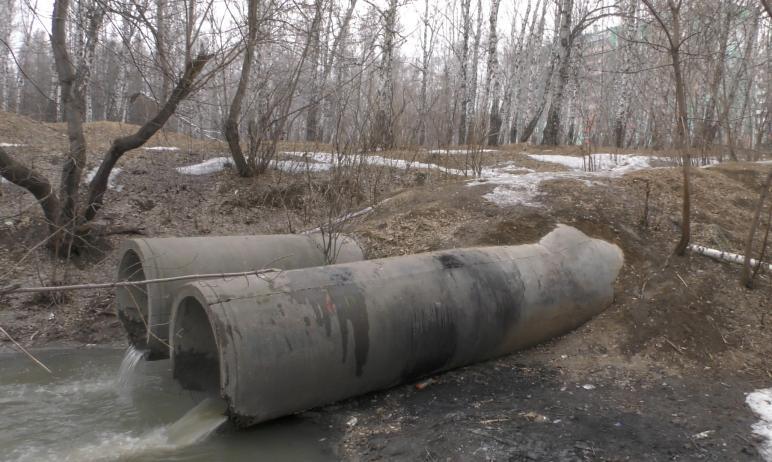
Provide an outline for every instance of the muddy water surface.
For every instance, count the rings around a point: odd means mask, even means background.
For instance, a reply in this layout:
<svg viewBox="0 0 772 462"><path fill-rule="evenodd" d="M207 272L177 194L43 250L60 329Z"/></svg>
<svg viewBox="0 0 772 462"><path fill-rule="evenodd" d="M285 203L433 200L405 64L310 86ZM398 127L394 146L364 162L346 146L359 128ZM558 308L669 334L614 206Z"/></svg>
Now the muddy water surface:
<svg viewBox="0 0 772 462"><path fill-rule="evenodd" d="M0 353L0 460L17 461L255 461L334 460L328 428L307 418L295 417L259 426L252 430L236 432L219 414L222 404L197 394L182 390L172 381L169 361L137 361L135 367L126 364L124 350L99 348L42 350L34 353L54 372L50 375L20 354Z"/></svg>

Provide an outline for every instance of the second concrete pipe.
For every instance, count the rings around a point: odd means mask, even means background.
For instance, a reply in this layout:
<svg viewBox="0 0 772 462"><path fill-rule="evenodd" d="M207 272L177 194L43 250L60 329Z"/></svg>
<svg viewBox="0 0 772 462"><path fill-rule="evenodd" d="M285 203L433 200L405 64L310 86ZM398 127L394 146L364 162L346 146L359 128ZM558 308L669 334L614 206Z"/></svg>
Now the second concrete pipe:
<svg viewBox="0 0 772 462"><path fill-rule="evenodd" d="M124 242L119 252L118 281L134 281L190 275L263 270L267 268L275 268L284 270L324 265L330 262L344 263L363 260L362 250L354 240L346 236L338 235L331 240L319 233L300 235L213 236L207 237L129 239ZM175 281L139 286L117 288L116 301L119 317L127 331L130 343L137 348L147 351L147 359L161 359L169 357L168 341L169 321L172 302L177 290L189 281Z"/></svg>
<svg viewBox="0 0 772 462"><path fill-rule="evenodd" d="M613 301L613 286L624 259L618 246L590 238L573 228L560 226L536 244L451 250L289 271L238 279L198 281L181 288L174 304L171 333L173 375L186 389L206 389L221 394L228 403L230 416L236 423L245 426L408 381L434 373L500 356L570 331L605 309Z"/></svg>

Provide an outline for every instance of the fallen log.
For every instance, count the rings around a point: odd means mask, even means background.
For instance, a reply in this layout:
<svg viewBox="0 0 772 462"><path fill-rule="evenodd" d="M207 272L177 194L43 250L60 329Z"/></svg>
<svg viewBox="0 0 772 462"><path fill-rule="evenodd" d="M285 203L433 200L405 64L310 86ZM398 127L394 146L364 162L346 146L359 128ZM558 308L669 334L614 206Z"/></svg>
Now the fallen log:
<svg viewBox="0 0 772 462"><path fill-rule="evenodd" d="M722 251L694 244L690 244L687 248L693 252L720 261L744 265L745 256L738 254ZM762 262L760 267L772 272L772 264ZM758 260L750 259L750 265L753 269L759 265Z"/></svg>

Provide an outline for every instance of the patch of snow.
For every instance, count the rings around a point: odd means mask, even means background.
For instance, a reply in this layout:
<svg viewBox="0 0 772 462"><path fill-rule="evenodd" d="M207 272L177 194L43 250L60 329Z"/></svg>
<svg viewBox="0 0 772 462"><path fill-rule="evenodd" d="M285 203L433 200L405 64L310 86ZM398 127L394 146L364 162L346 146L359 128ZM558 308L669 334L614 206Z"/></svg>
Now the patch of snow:
<svg viewBox="0 0 772 462"><path fill-rule="evenodd" d="M772 160L765 160L763 161L756 161L755 163L759 164L768 165L772 165Z"/></svg>
<svg viewBox="0 0 772 462"><path fill-rule="evenodd" d="M116 183L116 179L118 175L122 172L122 168L113 168L110 173L108 179L108 189L111 189L120 192L123 190L123 186ZM83 180L85 184L86 183L90 183L95 176L98 170L98 166L88 171Z"/></svg>
<svg viewBox="0 0 772 462"><path fill-rule="evenodd" d="M200 163L186 166L178 167L175 170L180 173L186 175L202 175L214 173L224 170L227 167L232 167L233 163L232 159L228 157L218 157L209 159Z"/></svg>
<svg viewBox="0 0 772 462"><path fill-rule="evenodd" d="M582 388L586 390L593 390L597 387L595 385L591 384L586 384L582 385Z"/></svg>
<svg viewBox="0 0 772 462"><path fill-rule="evenodd" d="M746 398L746 402L753 412L759 416L761 420L752 425L753 433L766 440L759 446L759 451L763 459L768 462L772 462L772 387L765 389L760 389L748 394Z"/></svg>
<svg viewBox="0 0 772 462"><path fill-rule="evenodd" d="M328 163L312 162L308 162L296 160L277 160L269 164L272 168L286 172L297 173L309 171L312 172L320 172L329 170L332 168L332 164Z"/></svg>
<svg viewBox="0 0 772 462"><path fill-rule="evenodd" d="M341 166L354 165L360 162L364 163L368 165L389 167L397 169L435 169L451 175L463 175L463 171L444 167L435 164L409 161L367 154L359 155L336 156L330 153L320 152L284 152L285 155L299 157L307 158L316 162L331 165L336 164Z"/></svg>
<svg viewBox="0 0 772 462"><path fill-rule="evenodd" d="M483 169L481 177L470 182L470 186L485 184L492 184L496 185L495 189L483 197L500 206L524 205L531 206L539 206L539 187L543 181L566 179L576 180L589 185L593 184L593 179L602 178L617 177L633 171L651 168L650 159L644 156L601 154L592 154L593 171L585 171L585 165L587 158L559 155L538 155L534 154L528 156L536 161L556 163L567 167L569 171L555 172L536 172L530 169L519 168L510 163L495 167L487 167Z"/></svg>
<svg viewBox="0 0 772 462"><path fill-rule="evenodd" d="M715 434L715 430L707 430L693 435L693 438L698 440L703 439L710 437L714 432Z"/></svg>
<svg viewBox="0 0 772 462"><path fill-rule="evenodd" d="M181 150L177 147L171 146L166 147L164 146L157 146L155 147L145 147L142 149L149 151L157 151L161 152L166 151L177 151Z"/></svg>
<svg viewBox="0 0 772 462"><path fill-rule="evenodd" d="M488 184L497 184L493 191L484 195L486 199L500 206L510 206L517 205L538 206L539 187L542 182L551 180L570 179L581 181L588 185L593 183L576 172L538 172L514 173L506 169L496 168L485 168L482 173L481 178L468 182L469 186Z"/></svg>
<svg viewBox="0 0 772 462"><path fill-rule="evenodd" d="M24 144L6 143L0 143L0 147L18 147L25 146Z"/></svg>
<svg viewBox="0 0 772 462"><path fill-rule="evenodd" d="M619 154L611 154L599 153L588 156L582 157L559 155L545 155L531 154L527 157L542 162L554 163L562 165L574 171L584 171L591 170L587 167L592 166L592 171L596 172L601 171L614 172L621 173L643 169L651 167L650 161L650 157L633 155Z"/></svg>
<svg viewBox="0 0 772 462"><path fill-rule="evenodd" d="M496 152L496 150L490 149L474 150L476 149L434 149L434 150L427 151L431 154L437 154L460 155Z"/></svg>

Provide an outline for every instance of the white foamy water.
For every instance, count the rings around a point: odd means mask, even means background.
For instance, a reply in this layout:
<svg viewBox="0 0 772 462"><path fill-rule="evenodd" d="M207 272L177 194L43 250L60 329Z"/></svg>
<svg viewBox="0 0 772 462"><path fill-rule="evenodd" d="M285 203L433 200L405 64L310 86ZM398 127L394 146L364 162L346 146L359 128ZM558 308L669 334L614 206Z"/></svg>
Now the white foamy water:
<svg viewBox="0 0 772 462"><path fill-rule="evenodd" d="M0 462L82 462L105 461L138 462L210 462L214 460L239 462L266 460L281 462L336 460L325 437L329 437L326 427L298 417L281 422L265 424L246 432L235 432L229 427L220 432L215 430L225 425L224 402L201 394L184 390L172 380L169 361L136 361L138 354L132 351L99 348L38 350L33 353L54 372L50 375L21 354L0 354ZM125 371L134 370L129 390L120 390L118 372L123 362Z"/></svg>
<svg viewBox="0 0 772 462"><path fill-rule="evenodd" d="M140 435L136 435L130 432L102 434L98 443L78 448L64 457L64 461L111 461L124 459L128 457L153 460L153 455L177 451L185 447L193 445L204 440L226 422L227 418L224 413L227 407L224 401L220 399L206 398L186 413L178 420L170 425L156 428Z"/></svg>
<svg viewBox="0 0 772 462"><path fill-rule="evenodd" d="M752 425L752 432L764 439L759 447L759 451L763 459L768 462L772 462L772 388L766 389L760 389L748 394L746 398L746 404L762 419Z"/></svg>
<svg viewBox="0 0 772 462"><path fill-rule="evenodd" d="M144 356L145 352L137 349L132 345L126 350L116 378L116 385L119 390L126 390L131 386L136 370L137 366Z"/></svg>

